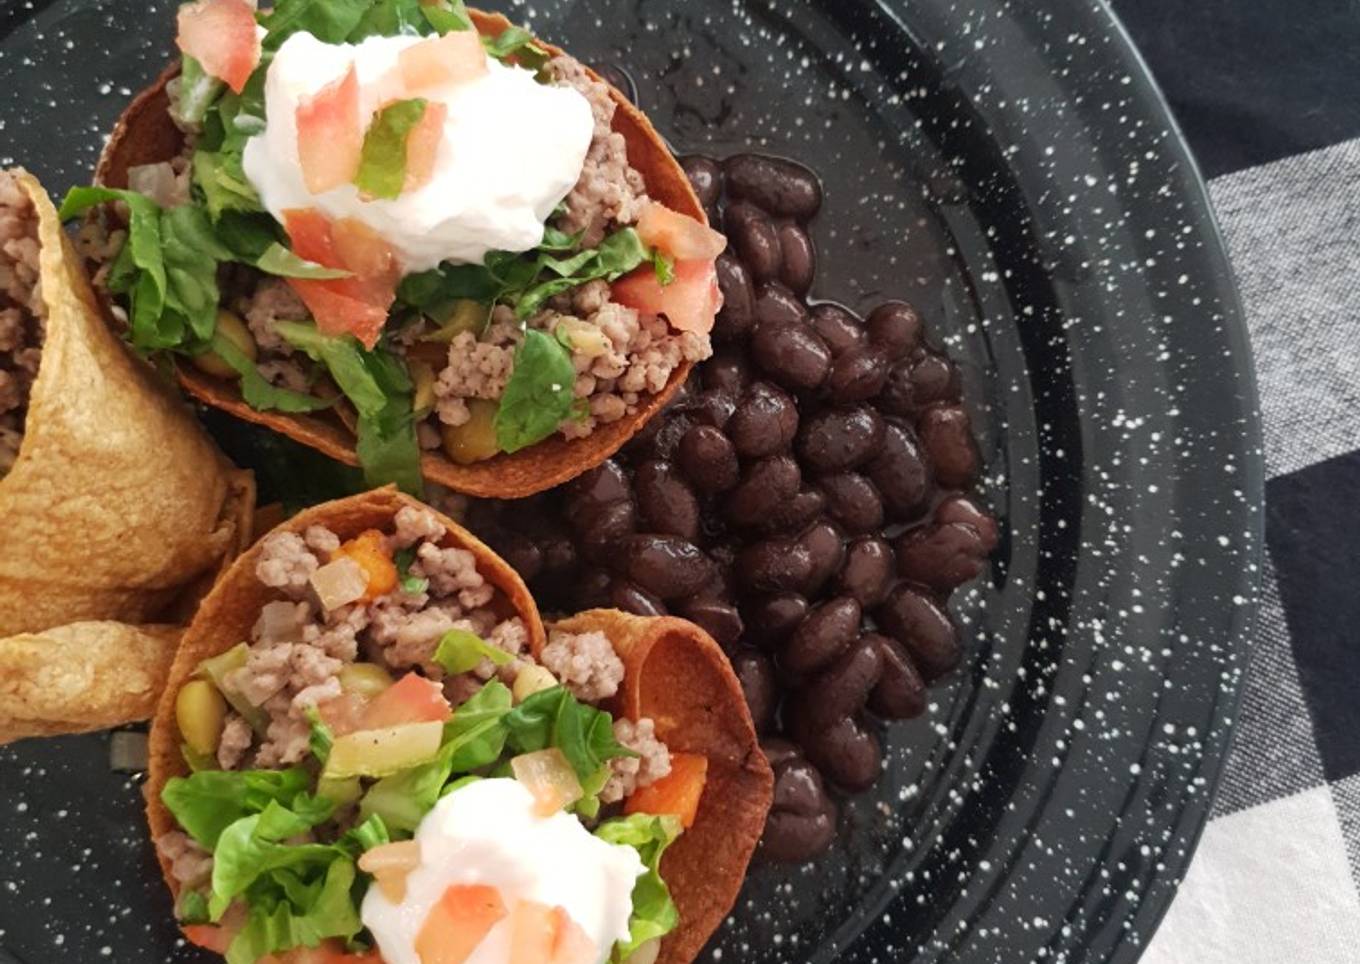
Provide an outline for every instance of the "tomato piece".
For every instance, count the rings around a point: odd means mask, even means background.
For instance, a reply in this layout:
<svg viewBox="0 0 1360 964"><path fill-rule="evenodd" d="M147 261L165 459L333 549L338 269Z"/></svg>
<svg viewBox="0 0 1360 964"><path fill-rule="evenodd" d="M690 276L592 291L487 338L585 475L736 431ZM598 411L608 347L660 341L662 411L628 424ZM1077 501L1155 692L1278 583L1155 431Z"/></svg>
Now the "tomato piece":
<svg viewBox="0 0 1360 964"><path fill-rule="evenodd" d="M375 949L361 954L346 952L340 942L326 939L316 948L300 947L262 958L259 964L382 964L382 958Z"/></svg>
<svg viewBox="0 0 1360 964"><path fill-rule="evenodd" d="M406 174L402 190L408 193L424 187L432 178L447 116L447 105L441 102L429 102L424 115L408 135L406 145Z"/></svg>
<svg viewBox="0 0 1360 964"><path fill-rule="evenodd" d="M499 889L485 885L451 885L432 908L415 941L415 949L422 964L463 964L490 931L508 913Z"/></svg>
<svg viewBox="0 0 1360 964"><path fill-rule="evenodd" d="M567 913L561 906L549 906L536 901L524 900L516 904L510 916L511 940L509 964L592 964L598 957L594 943L585 932Z"/></svg>
<svg viewBox="0 0 1360 964"><path fill-rule="evenodd" d="M398 570L388 549L385 536L379 530L368 530L341 545L331 556L331 561L342 557L352 559L364 572L367 578L367 585L363 599L371 601L396 589L399 579Z"/></svg>
<svg viewBox="0 0 1360 964"><path fill-rule="evenodd" d="M415 94L424 89L471 81L488 72L487 56L476 30L466 31L452 31L442 36L430 38L406 48L399 53L397 68L403 86L408 93Z"/></svg>
<svg viewBox="0 0 1360 964"><path fill-rule="evenodd" d="M563 908L557 906L558 928L551 956L547 959L549 964L594 964L598 957L594 943L583 929L569 917Z"/></svg>
<svg viewBox="0 0 1360 964"><path fill-rule="evenodd" d="M341 695L317 704L317 712L324 723L331 729L333 736L340 737L363 729L363 719L369 700L361 695L352 693L342 693Z"/></svg>
<svg viewBox="0 0 1360 964"><path fill-rule="evenodd" d="M674 329L704 334L711 331L717 313L723 305L714 263L706 260L681 260L674 264L674 277L670 284L662 286L652 265L645 264L612 284L613 300L642 313L665 316Z"/></svg>
<svg viewBox="0 0 1360 964"><path fill-rule="evenodd" d="M406 724L437 721L446 722L453 713L438 684L414 672L409 673L371 701L363 713L361 729L370 730L389 728Z"/></svg>
<svg viewBox="0 0 1360 964"><path fill-rule="evenodd" d="M636 227L639 236L644 243L663 252L675 260L715 260L728 245L724 235L693 218L675 211L657 202L651 202L643 212Z"/></svg>
<svg viewBox="0 0 1360 964"><path fill-rule="evenodd" d="M393 301L400 270L390 246L362 222L346 218L334 223L316 209L290 209L283 212L284 226L295 254L324 266L351 271L354 277L328 280L287 279L307 306L321 332L328 335L352 334L367 348L372 349L386 323L388 311Z"/></svg>
<svg viewBox="0 0 1360 964"><path fill-rule="evenodd" d="M221 954L225 954L233 936L225 927L214 925L198 924L182 925L182 931L187 941L198 947Z"/></svg>
<svg viewBox="0 0 1360 964"><path fill-rule="evenodd" d="M683 827L687 829L693 825L706 782L708 759L698 754L672 753L671 758L671 772L648 786L635 790L625 801L625 814L644 813L658 815L674 815L680 818Z"/></svg>
<svg viewBox="0 0 1360 964"><path fill-rule="evenodd" d="M178 30L176 42L181 52L199 62L207 74L223 81L236 93L240 93L261 60L261 44L256 25L254 7L245 0L201 0L180 7L177 17Z"/></svg>
<svg viewBox="0 0 1360 964"><path fill-rule="evenodd" d="M359 114L360 92L356 69L352 63L345 76L328 84L309 97L302 98L296 109L296 129L299 160L305 184L310 193L319 194L351 182L357 173L361 157L364 134Z"/></svg>

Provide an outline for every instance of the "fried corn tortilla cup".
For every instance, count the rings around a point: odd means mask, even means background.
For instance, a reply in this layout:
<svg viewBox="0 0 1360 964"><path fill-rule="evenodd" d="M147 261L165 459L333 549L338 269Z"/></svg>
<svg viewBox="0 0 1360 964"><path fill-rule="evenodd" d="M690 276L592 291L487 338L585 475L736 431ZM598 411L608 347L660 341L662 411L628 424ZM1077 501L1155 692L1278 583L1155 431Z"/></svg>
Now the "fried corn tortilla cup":
<svg viewBox="0 0 1360 964"><path fill-rule="evenodd" d="M662 409L688 377L693 362L682 361L661 391L640 397L634 411L619 420L598 426L585 438L569 440L558 434L513 453L502 453L469 465L457 464L440 451L424 454L421 467L425 479L476 497L521 498L566 482L615 454L650 418ZM166 161L180 154L184 135L170 119L167 84L180 74L176 63L134 99L116 124L96 170L96 184L114 188L127 188L129 168ZM243 400L238 382L216 378L186 364L176 364L177 375L184 389L206 404L270 428L348 464L358 465L354 434L340 414L295 415L255 410ZM611 85L610 93L617 106L612 128L625 138L629 162L643 175L649 197L675 211L707 224L707 215L683 171L648 118ZM500 14L468 10L482 36L497 37L512 24ZM540 45L555 57L561 49L540 41ZM586 70L591 78L605 82L594 71Z"/></svg>
<svg viewBox="0 0 1360 964"><path fill-rule="evenodd" d="M18 444L7 472L0 476L0 518L6 519L6 538L0 542L0 742L19 737L96 729L149 717L168 665L173 630L136 625L172 618L174 605L236 552L247 538L254 497L252 476L234 469L217 450L181 401L164 388L147 366L132 357L106 326L79 261L43 188L29 173L6 173L31 202L38 266L28 346L15 353L16 366L0 376L28 375L26 403L9 413L8 442Z"/></svg>
<svg viewBox="0 0 1360 964"><path fill-rule="evenodd" d="M625 677L611 710L630 719L652 718L658 736L672 751L702 755L708 759L707 779L694 822L663 855L661 867L680 912L680 925L663 939L658 964L681 964L694 960L735 902L772 803L773 773L761 749L740 685L719 645L695 624L673 617L642 617L615 610L590 610L552 624L550 630L572 633L603 632L625 664Z"/></svg>
<svg viewBox="0 0 1360 964"><path fill-rule="evenodd" d="M148 822L166 880L179 906L203 891L203 877L189 878L178 864L186 850L204 857L209 852L184 840L185 824L171 810L186 798L178 793L192 777L185 758L191 754L195 724L186 720L189 686L204 687L203 662L224 655L249 639L266 648L293 635L271 635L262 630L283 592L291 609L301 597L283 587L294 585L272 566L284 536L322 559L349 559L346 547L378 533L388 533L388 552L412 552L423 561L433 556L422 543L402 536L414 530L443 548L455 547L474 553L478 572L501 593L490 605L504 601L528 628L516 649L520 659L499 666L470 696L450 697L453 717L443 726L458 729L461 708L475 709L475 719L483 720L491 704L480 702L497 686L510 732L511 691L506 684L513 678L514 707L527 709L535 698L561 699L552 715L582 713L616 721L616 738L625 726L642 731L668 754L668 776L610 797L603 782L594 786L602 801L621 801L622 811L636 818L670 823L672 841L660 858L660 873L669 888L676 912L659 944L653 936L641 960L675 963L693 961L735 900L771 803L773 776L759 745L740 687L719 646L698 627L674 618L643 619L614 611L590 611L555 624L550 639L524 584L508 565L452 521L389 488L319 506L283 524L234 563L202 605L184 637L153 724L149 745ZM340 695L316 704L312 715L332 725L327 762L319 767L317 790L321 795L342 744L352 734L366 746L377 746L377 736L362 721L382 703L383 726L392 726L388 696L399 690L423 691L435 684L413 672L360 703L358 733L342 725L346 691L342 670ZM538 783L517 768L521 760L542 755L519 745L508 764L509 746L468 767L485 778L481 785L506 784L505 771L514 771L516 786L538 792L557 783ZM189 924L185 933L199 945L224 953L242 933L249 908L228 908L221 924ZM259 728L249 743L259 750L223 762L221 736L217 758L198 767L283 768L277 757L278 732L271 722L266 736ZM208 673L231 705L245 714L238 700L251 689L248 681ZM443 662L442 692L449 695L474 674ZM423 836L437 809L411 822L408 807L397 810L409 822L389 825ZM364 807L383 782L354 787L360 820L364 820ZM383 660L371 648L381 637L360 642L358 660ZM361 871L371 866L380 892L388 894L379 865L357 860ZM310 761L316 747L303 733L295 747ZM291 961L306 951L276 947L280 960ZM321 570L308 567L313 593L322 582ZM381 767L376 772L400 781L406 771ZM364 596L375 607L389 607L394 599ZM408 507L427 514L423 522L400 512ZM555 646L567 650L561 661L544 654ZM579 687L600 686L603 673L611 684L590 694ZM381 948L358 959L380 964ZM412 601L417 618L433 602ZM578 696L565 695L569 671ZM438 798L453 802L451 781ZM569 667L558 680L547 667ZM314 547L338 541L339 548L324 550ZM556 865L554 874L580 872ZM593 667L583 677L582 661L588 659ZM446 771L434 788L454 778ZM403 762L401 766L426 767L426 762ZM330 940L320 950L339 950ZM443 641L433 657L442 661ZM363 900L365 916L373 892ZM323 842L339 830L318 835ZM199 839L210 850L218 845ZM497 835L493 827L478 832Z"/></svg>

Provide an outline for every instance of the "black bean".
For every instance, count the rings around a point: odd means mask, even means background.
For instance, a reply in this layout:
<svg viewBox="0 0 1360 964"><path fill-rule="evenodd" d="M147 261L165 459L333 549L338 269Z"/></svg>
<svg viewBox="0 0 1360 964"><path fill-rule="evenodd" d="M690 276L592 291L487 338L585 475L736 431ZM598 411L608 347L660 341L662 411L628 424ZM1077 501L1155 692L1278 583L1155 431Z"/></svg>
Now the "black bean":
<svg viewBox="0 0 1360 964"><path fill-rule="evenodd" d="M833 524L824 520L811 525L798 539L811 555L812 567L807 580L802 591L809 596L815 596L820 588L840 569L845 553L844 534Z"/></svg>
<svg viewBox="0 0 1360 964"><path fill-rule="evenodd" d="M807 221L814 217L822 204L822 189L816 175L803 165L787 160L754 154L741 154L729 158L724 162L728 191L733 197L748 199L771 213Z"/></svg>
<svg viewBox="0 0 1360 964"><path fill-rule="evenodd" d="M628 580L616 579L610 585L610 602L612 607L636 615L647 617L665 616L669 612L660 599Z"/></svg>
<svg viewBox="0 0 1360 964"><path fill-rule="evenodd" d="M833 663L805 684L797 699L802 702L807 724L815 728L830 727L842 718L854 715L864 708L871 691L879 681L883 672L883 660L879 645L873 636L862 636Z"/></svg>
<svg viewBox="0 0 1360 964"><path fill-rule="evenodd" d="M721 166L717 161L702 155L689 155L680 159L680 165L704 208L712 207L720 198L723 188L723 174Z"/></svg>
<svg viewBox="0 0 1360 964"><path fill-rule="evenodd" d="M805 723L795 723L794 733L810 761L833 783L851 792L860 792L873 784L879 775L882 759L881 748L876 734L855 717L846 717L823 729L816 729ZM795 720L803 719L801 714L795 714Z"/></svg>
<svg viewBox="0 0 1360 964"><path fill-rule="evenodd" d="M808 310L795 293L778 281L762 283L757 289L754 306L756 324L806 324L809 318Z"/></svg>
<svg viewBox="0 0 1360 964"><path fill-rule="evenodd" d="M491 543L496 552L528 583L539 575L543 568L543 554L539 546L526 536L517 532L505 531L497 536Z"/></svg>
<svg viewBox="0 0 1360 964"><path fill-rule="evenodd" d="M543 570L549 574L573 570L579 561L576 546L566 535L562 534L540 539L538 544L543 558Z"/></svg>
<svg viewBox="0 0 1360 964"><path fill-rule="evenodd" d="M701 424L691 428L682 439L677 453L678 463L690 482L699 490L708 494L714 494L729 489L739 481L739 464L736 451L728 437L715 427Z"/></svg>
<svg viewBox="0 0 1360 964"><path fill-rule="evenodd" d="M926 707L926 686L905 648L894 639L880 634L868 634L864 638L872 641L879 649L883 672L869 697L868 706L871 711L885 719L898 720L914 718L922 714Z"/></svg>
<svg viewBox="0 0 1360 964"><path fill-rule="evenodd" d="M917 409L912 378L913 360L908 358L896 362L889 370L885 384L876 399L876 406L886 414L907 417L915 416Z"/></svg>
<svg viewBox="0 0 1360 964"><path fill-rule="evenodd" d="M752 333L751 350L753 359L771 379L790 390L812 390L818 388L825 379L830 369L831 353L825 342L808 326L799 322L772 322L758 324Z"/></svg>
<svg viewBox="0 0 1360 964"><path fill-rule="evenodd" d="M697 540L699 529L699 506L695 494L671 462L660 460L651 460L638 465L634 473L634 483L638 513L649 532L678 536L690 542Z"/></svg>
<svg viewBox="0 0 1360 964"><path fill-rule="evenodd" d="M868 465L866 473L877 488L890 515L902 521L910 521L918 518L926 510L932 487L929 466L923 458L916 439L911 430L895 422L888 422L878 453Z"/></svg>
<svg viewBox="0 0 1360 964"><path fill-rule="evenodd" d="M940 524L959 523L972 526L978 532L985 553L990 554L998 544L999 533L996 521L966 496L956 495L943 500L935 509L935 521Z"/></svg>
<svg viewBox="0 0 1360 964"><path fill-rule="evenodd" d="M842 596L828 601L813 609L792 634L781 649L779 656L781 666L794 674L801 675L815 672L837 659L850 645L858 635L862 613L861 605L852 597Z"/></svg>
<svg viewBox="0 0 1360 964"><path fill-rule="evenodd" d="M799 862L810 860L830 847L836 833L837 807L825 789L820 773L807 760L795 745L783 739L766 739L761 745L774 771L774 788L772 805L759 845L758 854L763 860Z"/></svg>
<svg viewBox="0 0 1360 964"><path fill-rule="evenodd" d="M674 459L680 441L694 423L694 419L688 413L671 411L666 413L666 417L647 451L637 453L637 458L654 458L668 460Z"/></svg>
<svg viewBox="0 0 1360 964"><path fill-rule="evenodd" d="M834 355L838 355L853 347L867 343L867 334L860 319L845 307L832 303L821 303L811 308L811 325L826 342Z"/></svg>
<svg viewBox="0 0 1360 964"><path fill-rule="evenodd" d="M778 593L795 591L806 584L812 569L811 552L797 540L785 537L775 537L748 545L739 554L736 565L736 575L746 588L753 591Z"/></svg>
<svg viewBox="0 0 1360 964"><path fill-rule="evenodd" d="M742 610L749 637L767 649L773 649L786 638L803 620L810 608L808 601L804 596L793 592L782 592L757 598L744 604Z"/></svg>
<svg viewBox="0 0 1360 964"><path fill-rule="evenodd" d="M847 548L837 582L838 590L855 598L865 607L872 607L882 601L892 584L894 564L894 554L887 542L878 537L864 537L852 541Z"/></svg>
<svg viewBox="0 0 1360 964"><path fill-rule="evenodd" d="M720 429L724 428L736 407L736 403L732 394L719 390L707 390L697 394L686 406L685 411L695 424L712 426Z"/></svg>
<svg viewBox="0 0 1360 964"><path fill-rule="evenodd" d="M625 455L630 456L638 455L642 457L648 457L653 450L656 437L667 418L666 411L657 413L648 419L632 436L625 445L622 451Z"/></svg>
<svg viewBox="0 0 1360 964"><path fill-rule="evenodd" d="M580 572L571 589L572 609L581 610L596 608L612 608L611 593L613 578L607 570L596 568L586 568Z"/></svg>
<svg viewBox="0 0 1360 964"><path fill-rule="evenodd" d="M790 499L779 504L757 527L761 532L772 533L800 531L823 513L826 503L826 497L820 490L804 487Z"/></svg>
<svg viewBox="0 0 1360 964"><path fill-rule="evenodd" d="M909 354L920 344L922 332L922 320L914 307L904 302L890 301L881 305L870 313L866 321L866 328L870 340L884 350L890 359L897 359Z"/></svg>
<svg viewBox="0 0 1360 964"><path fill-rule="evenodd" d="M717 277L724 303L716 318L713 334L716 338L732 340L747 337L754 323L755 292L750 273L738 258L730 251L724 251L718 258L716 264Z"/></svg>
<svg viewBox="0 0 1360 964"><path fill-rule="evenodd" d="M801 474L796 461L788 455L773 455L755 462L746 469L741 480L726 498L726 513L735 524L746 526L759 526L786 500L793 498L801 486Z"/></svg>
<svg viewBox="0 0 1360 964"><path fill-rule="evenodd" d="M885 422L872 407L862 406L847 410L827 410L819 413L802 422L796 445L801 460L818 472L834 473L855 467L874 457L884 437Z"/></svg>
<svg viewBox="0 0 1360 964"><path fill-rule="evenodd" d="M731 658L732 668L740 684L757 733L766 732L772 727L778 699L778 685L773 665L770 659L762 653L745 647Z"/></svg>
<svg viewBox="0 0 1360 964"><path fill-rule="evenodd" d="M710 559L694 544L678 537L654 535L636 535L629 540L626 547L626 572L631 580L664 601L682 598L693 595L704 587L713 576L714 568Z"/></svg>
<svg viewBox="0 0 1360 964"><path fill-rule="evenodd" d="M600 507L631 498L631 488L627 475L617 461L609 459L570 482L565 493L569 504L568 518L574 521Z"/></svg>
<svg viewBox="0 0 1360 964"><path fill-rule="evenodd" d="M783 259L780 278L786 286L799 296L807 295L815 278L817 262L815 249L809 234L797 222L784 222L776 227Z"/></svg>
<svg viewBox="0 0 1360 964"><path fill-rule="evenodd" d="M970 418L963 408L956 406L932 407L924 412L917 424L917 429L921 442L931 459L937 481L940 485L955 488L964 488L970 485L976 477L980 466L980 457L972 434Z"/></svg>
<svg viewBox="0 0 1360 964"><path fill-rule="evenodd" d="M829 372L825 386L826 395L837 405L851 405L874 398L882 391L888 379L889 367L886 356L876 345L863 345L849 348L834 359Z"/></svg>
<svg viewBox="0 0 1360 964"><path fill-rule="evenodd" d="M703 629L725 649L731 649L741 637L743 630L743 623L737 608L730 603L717 599L706 599L700 598L687 601L680 607L679 614Z"/></svg>
<svg viewBox="0 0 1360 964"><path fill-rule="evenodd" d="M914 360L910 372L913 400L919 410L938 402L959 402L961 395L961 386L958 370L949 359L937 354L928 353Z"/></svg>
<svg viewBox="0 0 1360 964"><path fill-rule="evenodd" d="M718 390L739 397L745 392L751 381L749 366L744 352L729 349L723 350L719 349L712 358L701 366L702 382L705 389Z"/></svg>
<svg viewBox="0 0 1360 964"><path fill-rule="evenodd" d="M828 513L841 524L849 534L856 535L878 531L883 526L884 512L882 500L876 488L868 478L856 472L845 472L822 477L817 484L826 495Z"/></svg>
<svg viewBox="0 0 1360 964"><path fill-rule="evenodd" d="M764 211L749 203L739 201L728 205L724 218L725 231L736 254L745 265L754 281L766 281L776 279L783 264L778 235L773 223Z"/></svg>
<svg viewBox="0 0 1360 964"><path fill-rule="evenodd" d="M988 554L983 536L973 526L963 523L923 526L904 534L897 540L896 547L899 574L912 581L946 593L978 576L985 566Z"/></svg>
<svg viewBox="0 0 1360 964"><path fill-rule="evenodd" d="M635 507L631 500L612 503L599 508L583 517L583 527L580 531L580 544L582 552L589 560L601 565L616 565L621 563L623 545L636 529L636 516Z"/></svg>
<svg viewBox="0 0 1360 964"><path fill-rule="evenodd" d="M792 398L779 387L767 382L755 382L742 398L727 425L726 430L738 454L745 458L757 458L782 452L788 448L797 433L799 418L796 406Z"/></svg>
<svg viewBox="0 0 1360 964"><path fill-rule="evenodd" d="M948 613L931 598L909 584L903 583L894 588L875 613L875 618L883 630L903 644L912 657L923 679L929 684L958 666L962 654L956 629Z"/></svg>

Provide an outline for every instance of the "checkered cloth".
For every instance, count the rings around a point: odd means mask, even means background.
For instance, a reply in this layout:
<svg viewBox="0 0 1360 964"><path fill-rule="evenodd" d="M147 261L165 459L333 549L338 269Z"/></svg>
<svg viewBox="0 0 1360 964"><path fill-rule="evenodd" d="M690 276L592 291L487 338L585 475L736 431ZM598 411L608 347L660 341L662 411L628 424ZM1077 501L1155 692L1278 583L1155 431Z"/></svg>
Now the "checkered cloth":
<svg viewBox="0 0 1360 964"><path fill-rule="evenodd" d="M1177 896L1143 959L1144 964L1336 964L1360 963L1360 139L1220 177L1209 185L1243 295L1257 366L1264 426L1267 475L1267 552L1258 629L1235 737L1212 816Z"/></svg>

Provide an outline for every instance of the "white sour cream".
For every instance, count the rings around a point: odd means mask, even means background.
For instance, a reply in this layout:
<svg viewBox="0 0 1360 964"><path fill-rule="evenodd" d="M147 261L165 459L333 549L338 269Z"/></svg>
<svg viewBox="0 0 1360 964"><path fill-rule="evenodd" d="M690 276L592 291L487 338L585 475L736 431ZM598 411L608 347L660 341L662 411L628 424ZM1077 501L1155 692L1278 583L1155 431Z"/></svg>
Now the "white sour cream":
<svg viewBox="0 0 1360 964"><path fill-rule="evenodd" d="M634 848L608 843L589 833L577 818L563 811L546 818L534 815L532 795L515 779L485 779L468 785L443 798L421 822L414 837L421 847L421 865L408 875L406 898L395 905L376 887L369 887L361 908L362 921L371 931L385 964L421 964L414 943L433 906L451 884L485 884L499 888L508 911L522 898L562 908L595 944L598 962L606 961L615 942L628 936L632 888L645 869ZM468 964L505 964L509 957L511 933L509 915L495 925L468 959Z"/></svg>
<svg viewBox="0 0 1360 964"><path fill-rule="evenodd" d="M541 243L544 221L578 181L594 131L590 103L575 89L539 84L531 72L488 58L488 73L472 81L419 92L422 97L447 104L447 117L432 179L424 187L391 200L363 201L354 185L345 185L314 196L304 184L297 147L296 110L300 101L340 78L354 63L360 87L360 116L366 120L388 102L408 96L390 80L400 51L421 41L423 37L371 37L356 45L327 44L304 32L290 36L276 54L266 76L267 129L247 142L243 169L269 212L279 221L287 208L318 208L333 219L358 218L392 244L406 273L428 270L442 261L480 264L489 250L525 251Z"/></svg>

